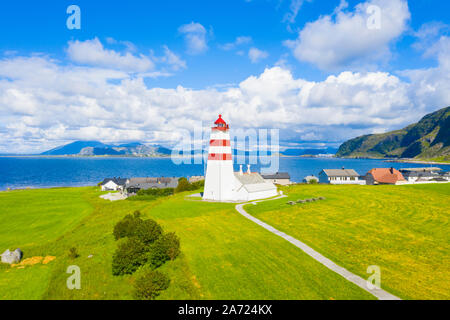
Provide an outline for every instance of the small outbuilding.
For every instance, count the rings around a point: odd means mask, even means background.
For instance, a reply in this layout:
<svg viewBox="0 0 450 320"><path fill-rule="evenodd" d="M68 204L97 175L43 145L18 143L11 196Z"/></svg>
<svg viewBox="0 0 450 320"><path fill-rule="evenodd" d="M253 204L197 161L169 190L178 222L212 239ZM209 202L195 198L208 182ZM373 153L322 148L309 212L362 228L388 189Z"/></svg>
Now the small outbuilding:
<svg viewBox="0 0 450 320"><path fill-rule="evenodd" d="M289 172L278 172L274 174L269 174L261 175L263 179L274 184L283 185L287 185L291 184Z"/></svg>
<svg viewBox="0 0 450 320"><path fill-rule="evenodd" d="M313 175L308 175L310 176L306 176L303 180L303 183L314 183L314 180L317 184L319 182L319 178Z"/></svg>

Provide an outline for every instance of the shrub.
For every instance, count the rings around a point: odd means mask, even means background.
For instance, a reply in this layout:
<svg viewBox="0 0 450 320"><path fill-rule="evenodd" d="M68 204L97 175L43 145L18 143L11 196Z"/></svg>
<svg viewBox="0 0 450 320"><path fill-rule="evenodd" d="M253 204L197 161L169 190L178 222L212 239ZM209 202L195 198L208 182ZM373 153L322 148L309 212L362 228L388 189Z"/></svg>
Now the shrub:
<svg viewBox="0 0 450 320"><path fill-rule="evenodd" d="M155 269L159 267L169 260L174 260L180 253L180 243L179 239L174 232L164 234L154 242L149 252L148 261L152 268Z"/></svg>
<svg viewBox="0 0 450 320"><path fill-rule="evenodd" d="M122 220L117 223L114 228L113 233L116 240L129 236L132 232L132 231L135 227L136 221L136 219L139 219L140 213L136 212L135 212L134 216L130 215L125 216Z"/></svg>
<svg viewBox="0 0 450 320"><path fill-rule="evenodd" d="M168 288L170 283L170 279L165 274L158 271L146 270L136 279L134 286L134 295L135 299L146 300L152 300L159 296L161 292Z"/></svg>
<svg viewBox="0 0 450 320"><path fill-rule="evenodd" d="M140 219L140 212L136 211L133 215L127 215L120 221L115 225L113 233L116 240L126 237L136 237L140 239L144 244L149 244L155 241L162 233L162 229L160 225L155 221L151 219L145 220Z"/></svg>
<svg viewBox="0 0 450 320"><path fill-rule="evenodd" d="M151 219L143 220L139 219L133 226L134 229L130 231L130 237L137 237L141 241L146 244L151 244L160 237L162 233L162 229L160 225L155 221Z"/></svg>
<svg viewBox="0 0 450 320"><path fill-rule="evenodd" d="M76 247L73 247L69 249L69 257L73 259L78 258L79 256L78 252Z"/></svg>
<svg viewBox="0 0 450 320"><path fill-rule="evenodd" d="M125 240L124 242L120 243L113 256L112 267L112 271L113 275L117 275L130 274L137 270L140 266L146 263L147 259L147 255L149 247L147 246L141 241L137 238L133 237Z"/></svg>
<svg viewBox="0 0 450 320"><path fill-rule="evenodd" d="M319 182L315 179L311 179L310 181L309 179L309 184L316 184Z"/></svg>
<svg viewBox="0 0 450 320"><path fill-rule="evenodd" d="M186 178L183 177L178 180L178 184L175 190L176 193L183 192L183 191L187 191L191 190L191 185Z"/></svg>
<svg viewBox="0 0 450 320"><path fill-rule="evenodd" d="M191 183L192 187L191 191L192 190L196 190L204 187L205 180L201 180L199 181L198 181Z"/></svg>
<svg viewBox="0 0 450 320"><path fill-rule="evenodd" d="M147 196L152 195L150 196L160 197L172 195L174 194L174 188L152 188L148 189L142 189L137 192L137 195L140 196Z"/></svg>

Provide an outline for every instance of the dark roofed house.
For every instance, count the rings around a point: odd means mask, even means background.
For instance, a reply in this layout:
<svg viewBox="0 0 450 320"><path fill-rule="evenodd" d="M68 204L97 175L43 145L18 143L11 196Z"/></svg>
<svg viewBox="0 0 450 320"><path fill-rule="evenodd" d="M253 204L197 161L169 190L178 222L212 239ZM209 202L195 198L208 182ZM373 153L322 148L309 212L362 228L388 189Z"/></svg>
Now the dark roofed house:
<svg viewBox="0 0 450 320"><path fill-rule="evenodd" d="M100 185L102 191L114 191L121 190L123 191L128 180L127 178L120 178L113 177L115 178L105 178Z"/></svg>
<svg viewBox="0 0 450 320"><path fill-rule="evenodd" d="M136 194L140 190L154 189L175 188L178 186L178 179L180 178L174 177L149 177L145 178L133 178L129 179L125 187L127 194Z"/></svg>
<svg viewBox="0 0 450 320"><path fill-rule="evenodd" d="M289 172L278 172L274 174L271 174L261 175L264 180L271 182L274 184L283 185L287 185L291 184Z"/></svg>
<svg viewBox="0 0 450 320"><path fill-rule="evenodd" d="M353 169L345 169L344 167L341 169L323 169L319 174L319 183L338 184L365 184L365 180L360 179L360 175Z"/></svg>

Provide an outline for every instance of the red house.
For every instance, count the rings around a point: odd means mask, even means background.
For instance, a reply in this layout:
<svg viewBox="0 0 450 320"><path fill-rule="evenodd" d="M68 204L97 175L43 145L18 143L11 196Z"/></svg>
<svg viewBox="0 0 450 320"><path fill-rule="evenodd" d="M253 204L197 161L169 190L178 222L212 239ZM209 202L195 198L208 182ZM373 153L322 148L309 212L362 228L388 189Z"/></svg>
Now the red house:
<svg viewBox="0 0 450 320"><path fill-rule="evenodd" d="M406 182L406 180L403 176L401 172L393 168L374 168L367 172L365 179L367 185L382 184L397 184L400 182Z"/></svg>

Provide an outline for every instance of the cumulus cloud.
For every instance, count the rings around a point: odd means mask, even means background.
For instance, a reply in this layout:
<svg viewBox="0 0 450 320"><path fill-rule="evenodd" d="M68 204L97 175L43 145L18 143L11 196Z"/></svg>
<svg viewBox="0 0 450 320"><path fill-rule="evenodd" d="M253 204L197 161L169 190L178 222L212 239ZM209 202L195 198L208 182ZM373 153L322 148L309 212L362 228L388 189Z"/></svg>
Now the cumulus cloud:
<svg viewBox="0 0 450 320"><path fill-rule="evenodd" d="M315 21L306 24L299 34L298 39L285 41L285 45L291 48L295 57L300 61L312 63L321 69L334 71L346 68L358 68L374 65L390 56L389 45L407 29L407 23L410 18L410 14L406 0L371 0L356 5L353 11L345 12L346 2L342 2L332 15L323 15ZM370 25L371 17L379 9L380 16L379 24Z"/></svg>
<svg viewBox="0 0 450 320"><path fill-rule="evenodd" d="M191 23L180 26L178 30L180 33L184 35L185 40L187 48L187 52L194 55L199 54L204 52L208 49L207 42L207 33L205 28L199 23L191 22Z"/></svg>
<svg viewBox="0 0 450 320"><path fill-rule="evenodd" d="M234 128L256 127L281 129L281 137L293 140L343 140L360 134L396 129L417 120L421 115L447 105L450 100L450 70L448 62L450 42L448 38L442 38L437 42L434 54L439 63L439 67L421 70L409 70L402 74L410 79L407 83L394 75L384 72L342 72L317 82L294 77L289 70L278 66L266 69L259 75L249 77L237 85L230 85L219 91L215 88L195 90L179 86L172 89L148 88L141 77L118 70L97 67L67 66L46 56L4 57L0 62L0 152L37 152L67 142L80 139L110 142L131 141L177 143L181 135L180 129L192 130L201 120L206 127L214 120L218 113L222 113Z"/></svg>
<svg viewBox="0 0 450 320"><path fill-rule="evenodd" d="M267 51L260 50L254 47L249 49L248 56L252 63L257 63L264 59L268 57L269 55Z"/></svg>
<svg viewBox="0 0 450 320"><path fill-rule="evenodd" d="M97 37L91 40L81 41L78 40L70 41L67 49L67 53L70 59L75 62L88 65L104 67L131 72L144 72L154 69L154 64L150 59L150 58L142 54L133 55L129 50L122 54L117 51L106 49Z"/></svg>

